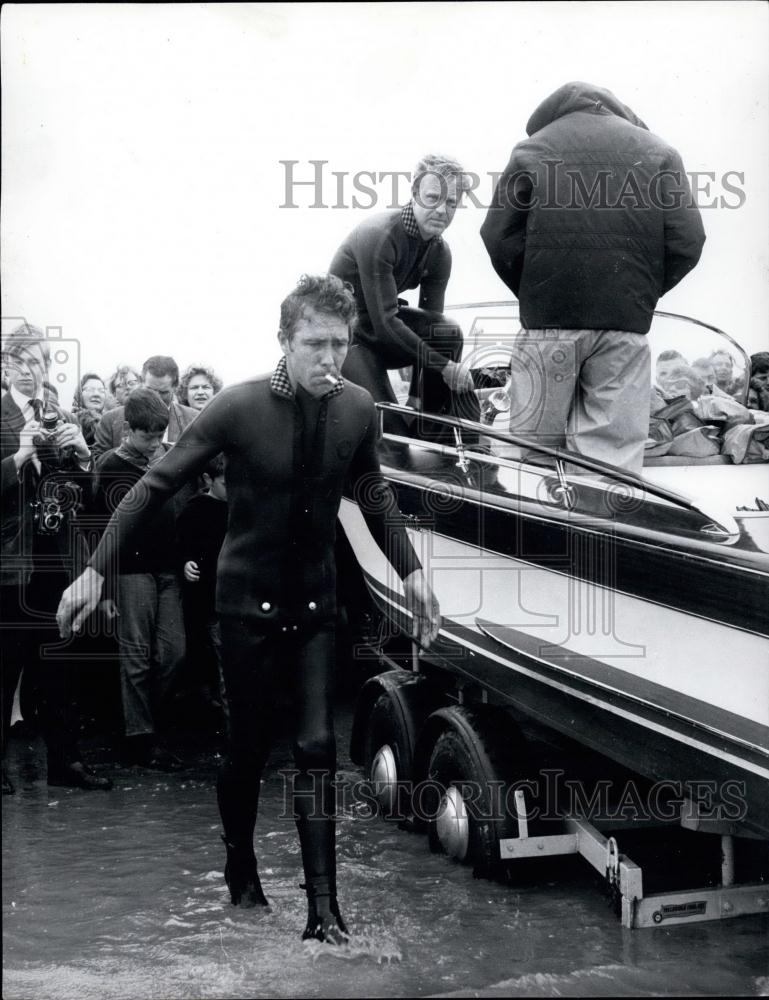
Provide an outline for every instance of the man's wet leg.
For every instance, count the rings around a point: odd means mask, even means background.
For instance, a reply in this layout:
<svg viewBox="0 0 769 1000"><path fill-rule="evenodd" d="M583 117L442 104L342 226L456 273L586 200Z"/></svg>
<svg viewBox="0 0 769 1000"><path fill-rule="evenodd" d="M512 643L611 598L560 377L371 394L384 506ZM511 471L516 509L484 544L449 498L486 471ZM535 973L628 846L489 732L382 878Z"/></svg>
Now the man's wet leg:
<svg viewBox="0 0 769 1000"><path fill-rule="evenodd" d="M224 618L222 622L222 666L230 710L230 721L228 754L220 769L217 780L217 798L224 831L223 839L227 853L225 876L233 905L248 907L267 904L259 879L253 843L258 808L260 780L269 752L272 736L272 716L274 708L274 672L270 668L270 639L239 620Z"/></svg>
<svg viewBox="0 0 769 1000"><path fill-rule="evenodd" d="M347 938L347 929L337 903L335 836L335 796L333 784L336 767L336 752L332 710L334 653L334 629L329 626L298 642L295 680L296 732L294 751L297 773L294 780L294 808L301 847L308 904L308 918L302 939L314 938L340 944Z"/></svg>

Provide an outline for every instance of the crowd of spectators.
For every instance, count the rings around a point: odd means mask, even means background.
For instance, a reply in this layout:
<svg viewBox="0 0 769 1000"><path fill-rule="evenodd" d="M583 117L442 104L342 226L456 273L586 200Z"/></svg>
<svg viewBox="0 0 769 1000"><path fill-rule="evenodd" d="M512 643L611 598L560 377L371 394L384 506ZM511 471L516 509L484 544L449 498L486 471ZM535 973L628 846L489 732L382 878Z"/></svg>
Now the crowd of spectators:
<svg viewBox="0 0 769 1000"><path fill-rule="evenodd" d="M656 359L654 383L651 390L649 435L645 452L646 460L667 456L699 460L730 461L736 463L761 462L769 460L769 351L751 355L749 372L736 372L733 355L725 350L718 350L689 362L678 350L669 349L661 352Z"/></svg>
<svg viewBox="0 0 769 1000"><path fill-rule="evenodd" d="M201 477L170 502L120 570L99 614L103 629L114 636L111 662L105 665L119 681L122 732L117 754L123 764L173 770L184 764L162 744L163 720L174 719L174 702L223 731L227 716L219 656L221 643L214 608L216 562L226 529L227 514L223 456L217 457ZM48 377L47 359L38 375L40 399L64 421L77 425L92 461L77 469L81 506L92 529L91 547L125 493L173 444L224 384L210 366L194 363L181 373L173 358L155 354L138 367L121 363L108 378L87 370L80 379L69 411L64 410ZM689 360L672 348L657 356L646 459L669 456L737 462L766 460L769 455L769 351L752 355L750 372L735 371L734 359L726 350ZM23 399L24 379L18 380L19 356L12 376L5 355L2 375L4 458L18 445L19 427L7 427ZM51 710L34 704L41 687L36 670L29 670L22 708L26 718L45 719ZM3 553L10 537L4 479ZM88 706L90 698L61 690L54 697L74 698ZM3 713L6 731L11 717L9 711ZM27 327L33 343L38 333ZM32 573L32 584L44 576Z"/></svg>
<svg viewBox="0 0 769 1000"><path fill-rule="evenodd" d="M95 635L81 639L72 659L97 661L97 669L64 669L61 663L45 665L44 676L58 684L40 685L43 643L39 637L4 656L3 745L5 752L15 687L25 727L42 731L49 749L48 782L91 788L112 787L108 779L100 778L81 762L75 739L78 729L114 735L114 756L120 764L176 771L185 763L167 748L163 733L170 727L205 725L209 735L226 730L226 704L222 692L218 634L213 602L217 555L227 529L223 457L219 456L200 478L174 498L119 568L115 581L100 608ZM155 355L139 368L121 363L108 378L89 370L81 376L68 411L63 408L48 375L50 357L40 330L24 325L12 334L13 352L3 352L3 555L9 567L22 549L30 567L10 583L8 593L23 593L18 604L28 606L27 592L49 613L62 583L42 566L54 537L69 550L62 553L62 573L77 567L70 550L73 538L92 550L119 501L144 472L160 459L224 384L213 369L203 364L191 364L181 375L173 357ZM56 530L44 539L32 499L52 477L38 437L28 446L33 459L20 467L16 458L25 420L39 422L43 414L60 425L75 425L69 436L91 460L52 449L69 489L77 469L77 501L60 517ZM47 738L48 719L66 715L66 736ZM118 692L121 711L109 719L108 699L99 698L111 685ZM6 637L21 623L8 619L12 606L5 600L1 623ZM3 768L3 793L13 791L13 784ZM97 687L96 698L82 687ZM37 371L27 371L38 356ZM19 629L22 638L31 634L30 629Z"/></svg>

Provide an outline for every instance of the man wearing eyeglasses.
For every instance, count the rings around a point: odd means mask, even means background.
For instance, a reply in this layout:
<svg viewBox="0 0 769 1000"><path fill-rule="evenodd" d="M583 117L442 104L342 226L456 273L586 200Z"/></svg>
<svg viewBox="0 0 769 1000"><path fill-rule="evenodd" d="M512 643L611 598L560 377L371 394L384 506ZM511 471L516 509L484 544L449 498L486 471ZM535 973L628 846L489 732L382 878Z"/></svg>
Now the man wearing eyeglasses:
<svg viewBox="0 0 769 1000"><path fill-rule="evenodd" d="M463 341L461 329L444 315L445 292L451 272L452 257L444 236L471 181L458 162L442 155L424 155L415 168L411 199L403 210L393 210L364 219L348 235L335 254L328 270L353 286L358 314L354 338L345 362L344 377L368 390L375 401L397 402L387 374L389 370L412 366L408 405L423 412L479 419L478 406L471 374L461 365ZM408 424L389 413L385 429L408 434ZM410 307L399 297L404 291L419 288L418 307Z"/></svg>
<svg viewBox="0 0 769 1000"><path fill-rule="evenodd" d="M179 369L173 358L166 356L151 356L142 366L142 384L147 388L155 390L169 409L169 424L161 446L167 446L176 442L185 428L194 420L198 413L195 409L178 403L174 397L179 381ZM126 429L125 424L124 407L120 406L105 413L98 425L94 443L91 449L94 461L98 461L107 451L120 446Z"/></svg>

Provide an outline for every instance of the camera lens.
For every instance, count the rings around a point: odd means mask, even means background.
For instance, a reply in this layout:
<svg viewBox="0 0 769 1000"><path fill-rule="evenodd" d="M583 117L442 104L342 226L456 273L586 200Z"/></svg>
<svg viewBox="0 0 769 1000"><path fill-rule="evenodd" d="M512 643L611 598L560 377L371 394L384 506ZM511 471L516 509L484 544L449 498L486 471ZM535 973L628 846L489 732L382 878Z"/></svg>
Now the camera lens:
<svg viewBox="0 0 769 1000"><path fill-rule="evenodd" d="M58 512L49 512L44 515L43 522L45 529L50 532L56 531L60 526L62 519L62 513Z"/></svg>

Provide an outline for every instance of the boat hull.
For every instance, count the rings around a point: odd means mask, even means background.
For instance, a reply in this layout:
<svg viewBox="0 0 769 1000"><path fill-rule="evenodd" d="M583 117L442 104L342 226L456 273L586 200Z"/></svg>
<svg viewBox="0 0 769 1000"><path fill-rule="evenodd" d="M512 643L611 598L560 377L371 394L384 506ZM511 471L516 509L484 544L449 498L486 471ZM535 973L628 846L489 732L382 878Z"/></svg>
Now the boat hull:
<svg viewBox="0 0 769 1000"><path fill-rule="evenodd" d="M769 592L760 566L734 552L720 563L701 553L611 535L610 543L591 525L569 523L557 518L538 521L522 512L475 504L468 494L432 505L429 521L425 517L425 491L412 477L390 477L402 510L411 517L410 536L441 605L445 623L429 661L466 683L478 685L495 703L506 704L675 793L703 803L702 817L737 824L743 830L769 838L769 641L758 608ZM396 574L369 534L355 503L344 499L340 519L375 602L396 626L410 626Z"/></svg>

